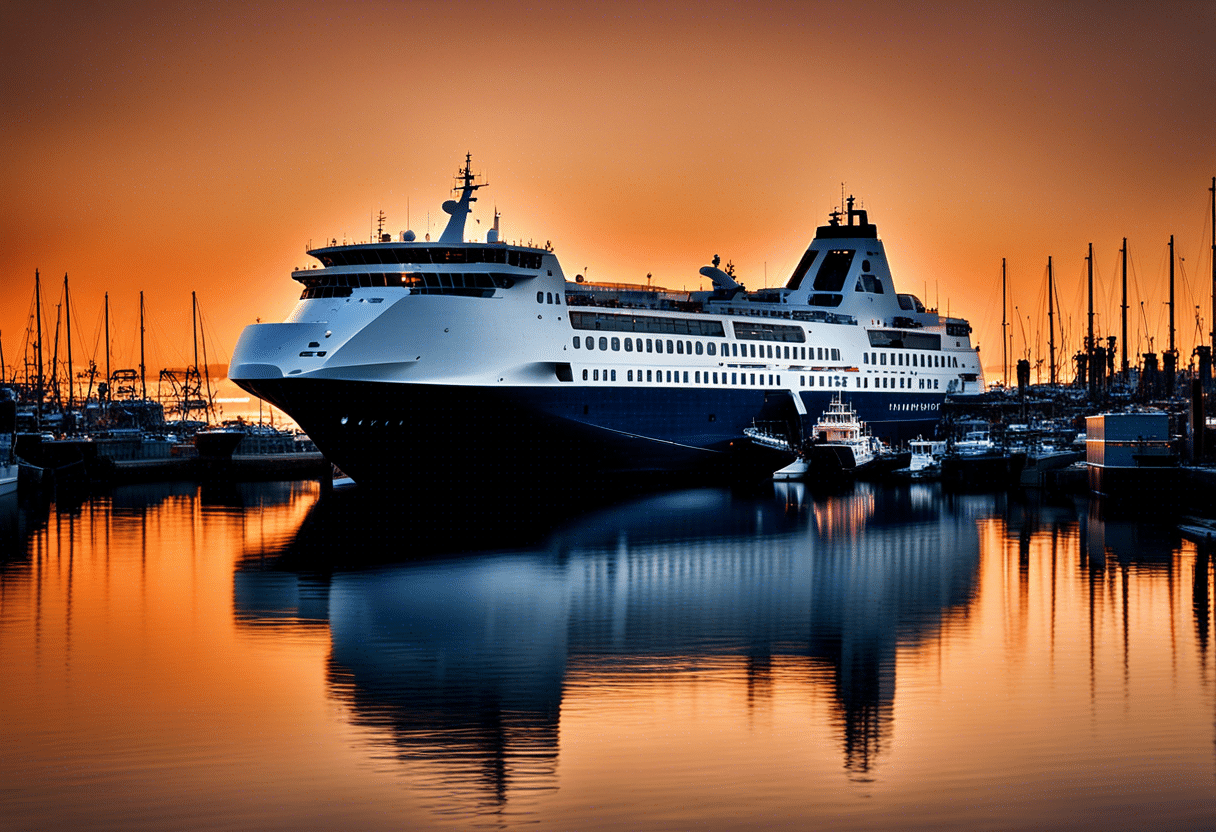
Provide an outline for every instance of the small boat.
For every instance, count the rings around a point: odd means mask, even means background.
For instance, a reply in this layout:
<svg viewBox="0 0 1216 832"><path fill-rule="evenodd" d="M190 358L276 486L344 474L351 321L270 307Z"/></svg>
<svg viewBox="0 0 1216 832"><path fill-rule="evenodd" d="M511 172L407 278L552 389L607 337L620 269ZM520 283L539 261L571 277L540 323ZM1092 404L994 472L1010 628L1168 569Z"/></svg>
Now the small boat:
<svg viewBox="0 0 1216 832"><path fill-rule="evenodd" d="M743 434L755 444L769 449L794 453L795 451L787 437L779 432L763 425L759 425L753 422L752 426L744 429Z"/></svg>
<svg viewBox="0 0 1216 832"><path fill-rule="evenodd" d="M198 431L194 436L194 445L200 457L211 459L227 459L231 457L235 449L245 437L245 431L237 427L227 426L206 429Z"/></svg>
<svg viewBox="0 0 1216 832"><path fill-rule="evenodd" d="M926 439L920 437L909 442L910 455L908 465L896 471L901 477L920 480L926 480L939 478L941 473L941 460L946 451L947 444L944 440Z"/></svg>
<svg viewBox="0 0 1216 832"><path fill-rule="evenodd" d="M1017 482L1026 460L1026 452L1009 452L1002 449L993 442L987 429L974 429L966 432L962 439L957 440L941 460L942 479L946 483L969 488L1005 488Z"/></svg>
<svg viewBox="0 0 1216 832"><path fill-rule="evenodd" d="M0 402L0 496L11 493L16 491L18 486L19 468L15 455L14 439L15 435L16 413L16 400L9 397L9 391L5 390L6 398Z"/></svg>
<svg viewBox="0 0 1216 832"><path fill-rule="evenodd" d="M19 472L19 466L16 464L9 464L0 464L0 497L15 492L18 486Z"/></svg>
<svg viewBox="0 0 1216 832"><path fill-rule="evenodd" d="M812 432L812 442L808 449L809 466L825 473L852 473L872 463L877 457L879 448L877 442L863 422L859 420L853 407L838 393L833 396L828 407L815 423Z"/></svg>
<svg viewBox="0 0 1216 832"><path fill-rule="evenodd" d="M1177 528L1182 535L1197 542L1211 544L1216 543L1216 521L1204 518L1190 517L1184 517L1182 521L1177 524Z"/></svg>
<svg viewBox="0 0 1216 832"><path fill-rule="evenodd" d="M774 481L800 481L806 478L811 469L809 461L800 456L788 465L774 472L773 477Z"/></svg>

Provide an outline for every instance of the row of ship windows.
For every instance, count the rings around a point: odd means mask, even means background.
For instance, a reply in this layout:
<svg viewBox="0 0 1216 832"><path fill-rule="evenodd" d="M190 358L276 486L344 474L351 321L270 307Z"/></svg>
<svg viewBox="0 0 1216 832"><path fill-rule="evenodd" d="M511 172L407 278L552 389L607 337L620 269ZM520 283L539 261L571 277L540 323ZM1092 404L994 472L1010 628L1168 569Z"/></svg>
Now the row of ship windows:
<svg viewBox="0 0 1216 832"><path fill-rule="evenodd" d="M540 303L554 304L561 305L562 301L559 293L537 291L536 296L537 302Z"/></svg>
<svg viewBox="0 0 1216 832"><path fill-rule="evenodd" d="M409 245L396 247L367 246L358 248L320 253L319 251L310 252L327 267L378 264L394 265L399 264L452 264L495 263L535 270L541 267L543 253L494 246L478 248ZM332 244L338 246L336 240Z"/></svg>
<svg viewBox="0 0 1216 832"><path fill-rule="evenodd" d="M840 360L840 349L817 347L795 347L767 344L744 344L732 343L722 345L722 355L732 357L770 358L798 360ZM631 338L623 338L623 347L626 352L637 352L677 354L717 355L717 346L716 342L685 341L669 339ZM622 350L622 338L601 336L598 339L598 349L618 351ZM594 336L577 336L573 337L573 348L597 349L597 340Z"/></svg>
<svg viewBox="0 0 1216 832"><path fill-rule="evenodd" d="M906 354L897 352L890 355L890 364L896 366L909 366L935 368L948 367L955 368L959 366L957 357L917 353L910 353ZM863 363L876 366L888 364L888 353L869 352L863 354Z"/></svg>
<svg viewBox="0 0 1216 832"><path fill-rule="evenodd" d="M670 383L724 385L765 385L766 373L722 372L694 371L690 382L690 371L639 370L626 370L626 381L642 383ZM847 388L847 376L831 375L799 375L799 387L812 387ZM582 369L583 381L617 381L617 369ZM875 378L874 389L896 389L896 377ZM919 378L917 390L939 390L939 379ZM870 389L869 377L854 377L854 387L858 389ZM767 386L781 386L781 374L767 374ZM912 379L899 377L898 389L913 390Z"/></svg>

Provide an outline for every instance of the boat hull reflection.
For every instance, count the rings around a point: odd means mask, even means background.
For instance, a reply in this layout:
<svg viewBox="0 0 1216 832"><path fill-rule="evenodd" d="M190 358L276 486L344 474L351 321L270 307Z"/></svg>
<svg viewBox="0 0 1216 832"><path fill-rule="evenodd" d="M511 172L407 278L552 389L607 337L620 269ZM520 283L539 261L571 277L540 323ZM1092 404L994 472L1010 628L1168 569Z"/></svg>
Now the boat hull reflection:
<svg viewBox="0 0 1216 832"><path fill-rule="evenodd" d="M348 707L354 723L376 730L401 759L425 759L441 772L445 789L476 781L479 800L500 805L515 791L554 787L563 692L575 667L581 686L628 666L670 673L737 659L756 673L770 672L775 657L812 668L835 701L844 765L863 774L881 752L890 730L896 653L901 646L932 638L945 618L965 608L975 594L979 546L975 518L963 501L948 506L925 486L883 492L859 483L850 493L818 504L800 486L780 488L770 500L736 500L726 491L701 489L658 496L579 517L539 542L456 557L436 554L387 563L383 528L369 528L358 511L349 525L321 504L280 558L248 562L235 573L237 616L246 626L327 616L332 648L327 675L332 695Z"/></svg>

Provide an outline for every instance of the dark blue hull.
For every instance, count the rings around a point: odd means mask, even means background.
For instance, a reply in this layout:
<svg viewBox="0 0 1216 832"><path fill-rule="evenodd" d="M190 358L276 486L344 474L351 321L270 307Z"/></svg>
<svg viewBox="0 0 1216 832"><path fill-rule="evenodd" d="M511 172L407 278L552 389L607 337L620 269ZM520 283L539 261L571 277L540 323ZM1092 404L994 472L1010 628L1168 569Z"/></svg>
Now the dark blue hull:
<svg viewBox="0 0 1216 832"><path fill-rule="evenodd" d="M800 392L808 416L801 418L787 391L732 388L588 386L485 387L357 382L326 379L233 379L245 389L279 407L295 419L328 458L356 480L394 486L512 481L520 486L553 480L575 488L600 485L607 478L725 475L781 467L780 456L757 448L744 439L743 430L756 423L781 426L791 435L806 430L830 402L831 390ZM942 396L899 396L859 392L847 397L879 437L901 439L933 433Z"/></svg>

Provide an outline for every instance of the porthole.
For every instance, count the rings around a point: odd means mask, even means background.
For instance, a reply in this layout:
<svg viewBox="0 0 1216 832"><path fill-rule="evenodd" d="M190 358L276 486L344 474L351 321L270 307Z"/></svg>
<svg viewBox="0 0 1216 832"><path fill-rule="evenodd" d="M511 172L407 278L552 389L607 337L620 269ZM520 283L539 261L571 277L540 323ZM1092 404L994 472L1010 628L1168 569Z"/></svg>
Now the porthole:
<svg viewBox="0 0 1216 832"><path fill-rule="evenodd" d="M544 294L541 290L536 293L538 303L544 303Z"/></svg>
<svg viewBox="0 0 1216 832"><path fill-rule="evenodd" d="M599 341L598 346L600 350L606 351L608 348L608 342L607 337L602 336L598 339Z"/></svg>
<svg viewBox="0 0 1216 832"><path fill-rule="evenodd" d="M580 336L573 336L573 345L576 349L580 348L581 344L581 340Z"/></svg>

